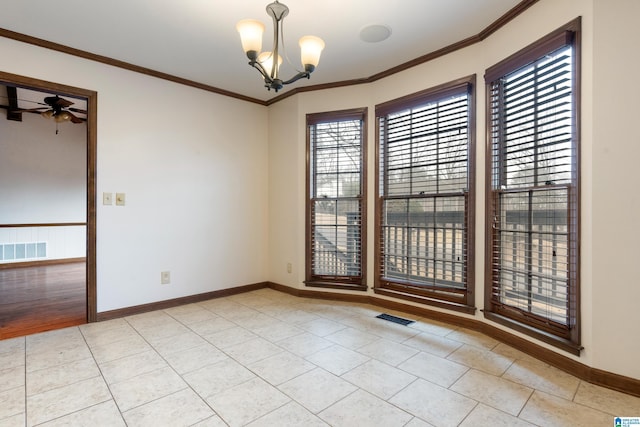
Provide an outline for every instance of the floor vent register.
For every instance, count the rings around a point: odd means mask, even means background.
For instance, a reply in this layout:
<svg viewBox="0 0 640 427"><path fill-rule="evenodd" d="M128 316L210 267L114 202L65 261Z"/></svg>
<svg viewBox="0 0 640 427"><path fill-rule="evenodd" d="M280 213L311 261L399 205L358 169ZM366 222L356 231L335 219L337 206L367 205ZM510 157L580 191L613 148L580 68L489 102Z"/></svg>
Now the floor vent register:
<svg viewBox="0 0 640 427"><path fill-rule="evenodd" d="M388 314L384 313L383 313L375 317L385 320L389 321L406 326L415 322L412 320L406 319Z"/></svg>

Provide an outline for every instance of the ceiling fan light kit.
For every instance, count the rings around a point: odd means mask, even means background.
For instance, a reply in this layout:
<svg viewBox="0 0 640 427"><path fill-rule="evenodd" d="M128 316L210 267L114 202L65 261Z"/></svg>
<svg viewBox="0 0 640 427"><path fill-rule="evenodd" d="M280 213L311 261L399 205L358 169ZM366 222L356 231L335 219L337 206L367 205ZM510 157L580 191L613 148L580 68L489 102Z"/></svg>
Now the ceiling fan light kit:
<svg viewBox="0 0 640 427"><path fill-rule="evenodd" d="M85 114L87 111L69 108L74 103L56 95L56 96L45 97L44 101L50 108L40 113L41 116L47 119L53 119L57 123L67 122L70 121L74 123L81 123L84 121L67 110L70 109ZM30 111L37 111L42 108L37 108Z"/></svg>
<svg viewBox="0 0 640 427"><path fill-rule="evenodd" d="M73 115L67 111L62 110L62 111L57 112L53 110L48 110L41 113L41 116L47 119L53 119L56 123L60 123L70 121L72 121Z"/></svg>
<svg viewBox="0 0 640 427"><path fill-rule="evenodd" d="M267 5L266 11L273 21L273 46L272 51L262 52L262 37L265 27L260 21L249 19L242 20L237 23L236 28L240 35L243 49L249 59L249 65L257 69L264 79L265 87L269 90L274 89L276 93L286 85L294 82L302 78L308 78L318 65L321 53L325 46L324 41L317 36L304 36L299 41L301 52L301 60L304 71L300 71L288 80L283 80L279 74L279 67L282 63L282 55L286 56L283 39L283 21L289 12L289 7L276 1Z"/></svg>
<svg viewBox="0 0 640 427"><path fill-rule="evenodd" d="M72 119L72 114L67 111L61 111L60 113L56 114L53 115L54 120L58 123L64 122L73 120Z"/></svg>

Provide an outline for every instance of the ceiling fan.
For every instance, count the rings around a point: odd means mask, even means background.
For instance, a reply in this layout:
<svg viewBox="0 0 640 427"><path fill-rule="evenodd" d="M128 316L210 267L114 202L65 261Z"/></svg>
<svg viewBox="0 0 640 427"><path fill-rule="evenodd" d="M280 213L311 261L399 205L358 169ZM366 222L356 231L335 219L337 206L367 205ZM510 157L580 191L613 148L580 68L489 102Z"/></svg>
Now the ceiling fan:
<svg viewBox="0 0 640 427"><path fill-rule="evenodd" d="M56 95L54 96L44 97L44 103L49 107L42 107L30 109L23 109L13 110L16 112L30 112L39 113L46 118L53 118L58 123L69 121L76 123L81 123L85 121L72 113L88 114L85 110L70 107L75 103Z"/></svg>

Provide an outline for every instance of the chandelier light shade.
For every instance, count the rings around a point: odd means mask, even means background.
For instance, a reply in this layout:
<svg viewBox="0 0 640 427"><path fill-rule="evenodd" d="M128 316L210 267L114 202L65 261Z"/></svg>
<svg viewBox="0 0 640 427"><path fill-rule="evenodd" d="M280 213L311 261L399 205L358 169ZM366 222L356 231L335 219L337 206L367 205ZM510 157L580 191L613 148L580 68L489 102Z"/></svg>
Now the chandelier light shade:
<svg viewBox="0 0 640 427"><path fill-rule="evenodd" d="M260 52L262 48L262 38L265 27L263 23L259 21L251 19L246 19L238 22L236 26L237 31L240 33L242 46L245 52Z"/></svg>
<svg viewBox="0 0 640 427"><path fill-rule="evenodd" d="M264 79L265 87L269 90L274 89L276 93L286 85L294 82L302 78L308 78L318 65L321 53L325 46L324 40L314 36L304 36L299 41L303 71L298 71L296 75L287 80L283 80L279 74L279 68L282 63L282 56L287 57L284 47L283 36L283 20L288 14L289 10L287 6L276 1L266 6L266 11L273 21L273 47L271 51L262 52L262 37L265 27L260 21L249 19L242 20L237 23L236 28L240 35L243 49L249 60L249 65L257 69Z"/></svg>
<svg viewBox="0 0 640 427"><path fill-rule="evenodd" d="M303 36L299 41L299 45L301 49L301 61L306 71L307 67L311 66L314 68L309 71L311 72L318 65L321 53L325 46L324 41L316 36Z"/></svg>
<svg viewBox="0 0 640 427"><path fill-rule="evenodd" d="M273 68L273 56L272 52L263 52L258 55L258 57L257 62L260 63L265 70L269 70ZM277 66L279 70L279 68L283 61L282 56L278 55L278 61Z"/></svg>

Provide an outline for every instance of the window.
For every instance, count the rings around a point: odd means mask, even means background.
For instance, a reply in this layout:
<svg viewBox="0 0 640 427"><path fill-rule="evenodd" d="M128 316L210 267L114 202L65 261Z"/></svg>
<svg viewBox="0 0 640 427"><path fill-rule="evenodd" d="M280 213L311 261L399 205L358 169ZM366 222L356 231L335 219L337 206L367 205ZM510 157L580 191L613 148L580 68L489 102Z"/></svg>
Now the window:
<svg viewBox="0 0 640 427"><path fill-rule="evenodd" d="M308 154L307 177L307 229L306 247L307 259L305 283L310 286L320 286L359 289L366 290L365 275L365 250L366 246L365 231L365 193L366 183L364 165L365 165L366 119L367 109L358 109L327 113L307 115L307 150Z"/></svg>
<svg viewBox="0 0 640 427"><path fill-rule="evenodd" d="M488 70L485 76L488 94L488 154L489 161L487 203L487 289L485 307L487 317L579 355L578 304L578 222L579 214L577 104L577 31L574 22Z"/></svg>
<svg viewBox="0 0 640 427"><path fill-rule="evenodd" d="M472 165L474 148L473 139L473 91L475 75L436 88L376 106L379 174L377 185L379 191L376 210L377 249L377 267L376 292L473 313L473 261L474 191Z"/></svg>

